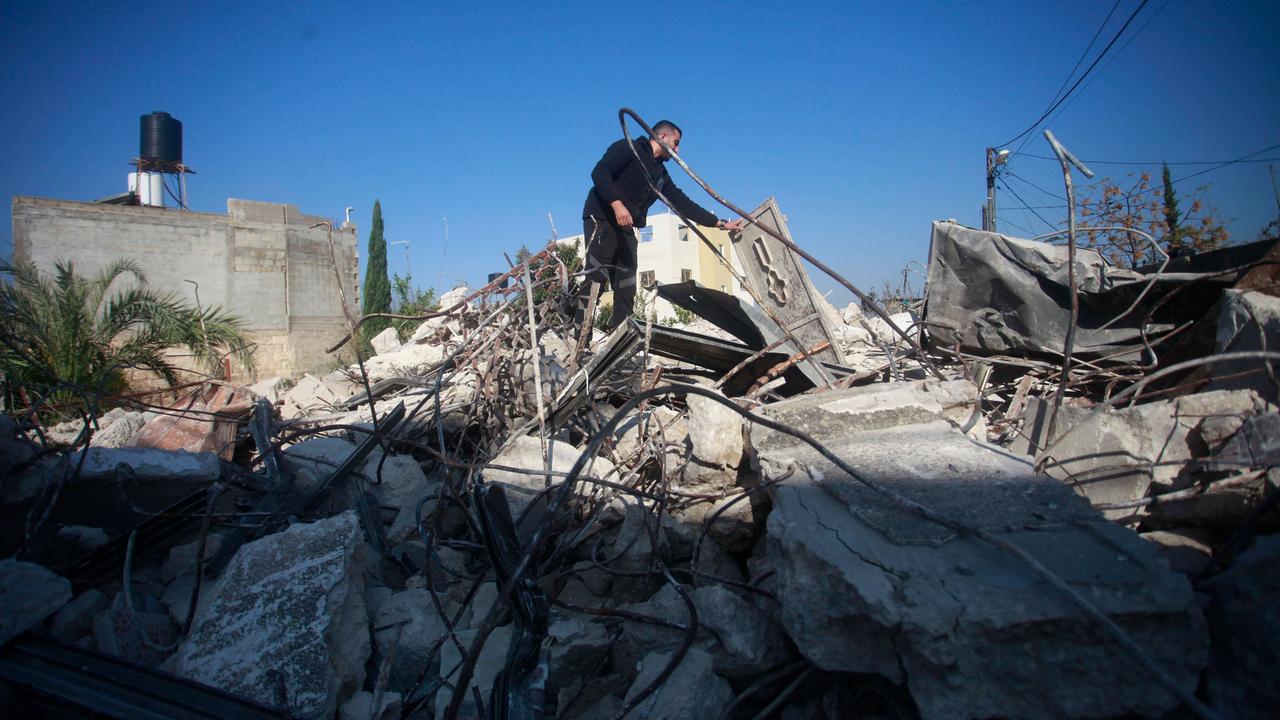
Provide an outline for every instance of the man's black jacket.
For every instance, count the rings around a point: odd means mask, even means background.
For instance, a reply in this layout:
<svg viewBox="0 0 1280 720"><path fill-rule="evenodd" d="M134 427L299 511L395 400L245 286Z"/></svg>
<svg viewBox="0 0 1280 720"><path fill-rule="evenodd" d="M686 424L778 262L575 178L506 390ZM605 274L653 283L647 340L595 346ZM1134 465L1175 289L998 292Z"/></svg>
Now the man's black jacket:
<svg viewBox="0 0 1280 720"><path fill-rule="evenodd" d="M623 138L610 145L591 173L593 184L585 203L583 217L595 216L614 223L616 217L610 205L613 200L621 200L630 212L635 228L647 226L647 210L658 198L646 180L645 171L677 211L695 223L705 226L715 226L718 220L717 216L693 202L672 182L663 163L655 159L647 137L635 140L635 154ZM635 158L638 153L641 163Z"/></svg>

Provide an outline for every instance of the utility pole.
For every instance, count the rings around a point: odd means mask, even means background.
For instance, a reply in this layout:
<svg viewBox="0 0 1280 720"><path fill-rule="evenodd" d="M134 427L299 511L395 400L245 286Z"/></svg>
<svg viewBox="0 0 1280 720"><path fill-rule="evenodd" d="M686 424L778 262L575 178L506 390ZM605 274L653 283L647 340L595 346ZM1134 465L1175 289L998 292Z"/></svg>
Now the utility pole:
<svg viewBox="0 0 1280 720"><path fill-rule="evenodd" d="M992 232L996 232L996 179L999 167L1007 162L1009 151L1005 150L997 151L989 146L986 150L986 203L982 210L983 229Z"/></svg>
<svg viewBox="0 0 1280 720"><path fill-rule="evenodd" d="M985 231L995 231L995 175L994 148L988 147L986 151L986 203L983 209L982 226Z"/></svg>

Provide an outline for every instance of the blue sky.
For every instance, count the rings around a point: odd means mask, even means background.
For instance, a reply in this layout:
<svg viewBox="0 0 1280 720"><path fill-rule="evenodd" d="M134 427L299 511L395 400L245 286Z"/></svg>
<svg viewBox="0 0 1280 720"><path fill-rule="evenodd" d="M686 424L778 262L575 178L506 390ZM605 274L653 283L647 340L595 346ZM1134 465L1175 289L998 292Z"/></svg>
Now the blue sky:
<svg viewBox="0 0 1280 720"><path fill-rule="evenodd" d="M291 203L307 213L336 218L353 205L363 254L372 204L381 199L388 240L409 240L414 279L445 290L461 279L474 285L524 243L534 248L550 237L549 212L562 236L577 233L590 169L608 143L621 136L616 110L629 105L650 122L669 116L683 127L682 156L720 193L747 209L773 194L787 214L795 240L866 290L897 279L908 261L926 261L930 220L950 217L977 227L984 194L984 148L1013 138L1042 114L1114 6L1085 67L1142 0L1097 0L1073 3L1005 2L802 3L700 2L613 5L606 3L116 3L6 2L0 5L0 87L8 109L0 117L0 193L88 200L124 191L129 160L138 154L138 117L153 110L168 111L183 122L192 209L225 213L227 197ZM1280 3L1151 0L1049 128L1082 159L1141 161L1230 160L1280 143ZM1208 193L1237 241L1251 240L1278 212L1267 162L1233 164L1179 184L1180 191L1211 182ZM1062 179L1055 163L1023 155L1013 157L1007 182L1050 223L1063 221L1061 203ZM1023 236L1049 229L1008 192L1000 191L1001 230ZM728 215L673 166L675 181L707 208ZM8 206L0 230L0 255L12 252ZM1048 146L1037 130L1021 152L1047 156ZM1142 167L1094 164L1099 175L1121 176ZM403 247L391 248L390 270L405 272ZM1174 166L1175 179L1208 166ZM824 292L836 283L814 274ZM1280 159L1280 148L1254 157Z"/></svg>

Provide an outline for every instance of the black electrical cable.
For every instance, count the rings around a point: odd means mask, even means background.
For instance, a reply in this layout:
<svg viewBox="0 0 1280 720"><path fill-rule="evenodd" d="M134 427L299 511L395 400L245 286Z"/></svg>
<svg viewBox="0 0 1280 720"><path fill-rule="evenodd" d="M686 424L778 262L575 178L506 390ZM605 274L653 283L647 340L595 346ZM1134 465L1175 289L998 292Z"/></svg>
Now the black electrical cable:
<svg viewBox="0 0 1280 720"><path fill-rule="evenodd" d="M1139 6L1129 17L1121 28L1112 38L1086 70L1076 81L1068 91L1046 109L1042 115L1023 131L1007 141L995 146L996 148L1008 146L1032 132L1064 102L1068 99L1085 78L1087 78L1097 65L1107 54L1136 17L1150 0L1142 0Z"/></svg>
<svg viewBox="0 0 1280 720"><path fill-rule="evenodd" d="M1022 208L1026 209L1036 216L1043 223L1050 228L1056 229L1058 227L1048 221L1035 210L1031 208L1029 204L1014 190L1007 183L1001 183L1001 187L1011 193L1021 204Z"/></svg>
<svg viewBox="0 0 1280 720"><path fill-rule="evenodd" d="M1006 168L1004 174L1016 179L1041 192L1055 199L1060 200L1065 202L1065 197L1048 190ZM1060 207L1066 207L1064 205Z"/></svg>
<svg viewBox="0 0 1280 720"><path fill-rule="evenodd" d="M1051 123L1067 109L1092 83L1098 77L1120 56L1132 41L1138 37L1145 29L1168 5L1173 0L1166 0L1164 4L1157 8L1137 30L1131 34L1124 44L1120 47L1080 90L1075 96L1065 102L1048 122ZM1017 148L1020 152L1026 141Z"/></svg>
<svg viewBox="0 0 1280 720"><path fill-rule="evenodd" d="M1052 103L1058 101L1063 90L1071 80L1093 47L1118 7L1121 0L1116 0L1108 13L1096 31L1089 44L1081 54L1075 65L1065 78L1050 102Z"/></svg>
<svg viewBox="0 0 1280 720"><path fill-rule="evenodd" d="M1172 162L1161 160L1155 160L1143 162L1133 161L1108 161L1089 159L1081 160L1087 165L1111 165L1146 166L1167 165L1171 167L1184 166L1222 165L1232 163L1263 163L1280 162L1280 157L1239 160L1189 161ZM1022 153L1020 157L1057 161L1057 157L1047 156L1030 153Z"/></svg>

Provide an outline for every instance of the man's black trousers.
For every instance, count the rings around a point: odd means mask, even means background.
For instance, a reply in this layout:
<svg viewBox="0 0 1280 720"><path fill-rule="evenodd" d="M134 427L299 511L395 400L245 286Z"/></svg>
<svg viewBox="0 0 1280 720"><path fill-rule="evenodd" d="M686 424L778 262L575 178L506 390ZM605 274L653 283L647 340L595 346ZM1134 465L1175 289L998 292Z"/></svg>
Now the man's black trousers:
<svg viewBox="0 0 1280 720"><path fill-rule="evenodd" d="M622 228L612 221L589 216L584 219L584 241L586 246L585 275L580 287L575 312L575 326L581 328L586 312L593 283L598 283L603 293L606 279L613 291L613 315L608 329L613 330L631 315L636 294L637 252L637 238L632 228Z"/></svg>

